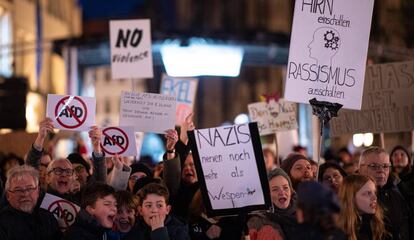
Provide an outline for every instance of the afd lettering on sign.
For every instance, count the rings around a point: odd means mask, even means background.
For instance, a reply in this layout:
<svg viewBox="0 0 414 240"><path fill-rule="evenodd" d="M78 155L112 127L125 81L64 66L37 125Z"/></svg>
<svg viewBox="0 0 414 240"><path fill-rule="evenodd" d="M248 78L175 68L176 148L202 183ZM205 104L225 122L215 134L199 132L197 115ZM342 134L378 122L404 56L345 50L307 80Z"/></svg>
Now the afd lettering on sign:
<svg viewBox="0 0 414 240"><path fill-rule="evenodd" d="M77 215L80 210L80 207L73 203L65 199L60 198L56 196L46 193L40 207L47 210L52 213L57 220L59 227L64 231L74 223Z"/></svg>
<svg viewBox="0 0 414 240"><path fill-rule="evenodd" d="M140 78L153 78L152 59L152 54L150 30L150 24L149 20L120 20L118 21L110 21L110 30L111 60L112 76L114 79L127 78L131 78L135 77Z"/></svg>
<svg viewBox="0 0 414 240"><path fill-rule="evenodd" d="M101 141L101 147L105 153L109 155L130 156L136 156L137 152L134 129L131 127L108 127L102 130L103 135Z"/></svg>

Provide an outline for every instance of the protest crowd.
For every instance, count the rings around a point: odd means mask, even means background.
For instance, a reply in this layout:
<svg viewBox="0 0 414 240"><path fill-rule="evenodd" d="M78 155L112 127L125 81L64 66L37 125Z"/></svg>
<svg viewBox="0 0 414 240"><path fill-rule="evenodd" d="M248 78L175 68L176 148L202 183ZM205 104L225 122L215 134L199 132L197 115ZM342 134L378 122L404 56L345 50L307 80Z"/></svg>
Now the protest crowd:
<svg viewBox="0 0 414 240"><path fill-rule="evenodd" d="M379 147L367 147L356 160L345 148L334 154L326 155L324 164L312 169L312 161L307 157L305 148L297 147L282 162L268 149L264 149L266 171L270 191L265 193L271 198L271 205L268 209L251 213L246 216L208 216L194 161L187 132L195 129L191 113L182 124L178 132L173 129L165 131L165 153L162 162L153 167L139 161L131 163L121 156L107 157L101 147L102 130L95 126L90 129L89 136L93 149L91 157L85 157L77 151L64 158L54 160L45 148L45 142L54 128L53 121L47 117L41 122L38 135L24 159L13 158L3 159L1 163L2 195L0 217L0 239L115 239L178 239L276 239L414 239L414 176L411 155L403 146L396 146L390 153ZM50 195L80 207L75 213L64 210L63 202L55 201L57 207L43 207L44 203Z"/></svg>

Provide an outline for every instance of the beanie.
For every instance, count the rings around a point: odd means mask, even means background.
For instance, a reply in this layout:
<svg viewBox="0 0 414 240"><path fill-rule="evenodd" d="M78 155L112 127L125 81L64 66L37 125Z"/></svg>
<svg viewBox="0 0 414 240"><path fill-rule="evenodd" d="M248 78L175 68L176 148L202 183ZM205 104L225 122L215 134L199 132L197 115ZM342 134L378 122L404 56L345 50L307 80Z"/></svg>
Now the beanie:
<svg viewBox="0 0 414 240"><path fill-rule="evenodd" d="M91 166L88 163L79 153L72 153L68 155L67 158L72 164L79 164L83 165L88 173L89 173L90 169Z"/></svg>

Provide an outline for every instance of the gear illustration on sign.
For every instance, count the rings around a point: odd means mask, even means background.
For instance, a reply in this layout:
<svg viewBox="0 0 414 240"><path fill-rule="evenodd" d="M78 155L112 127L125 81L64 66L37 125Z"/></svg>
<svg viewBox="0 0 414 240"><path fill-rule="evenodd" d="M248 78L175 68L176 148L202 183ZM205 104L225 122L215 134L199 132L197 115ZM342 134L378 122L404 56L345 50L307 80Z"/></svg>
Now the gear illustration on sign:
<svg viewBox="0 0 414 240"><path fill-rule="evenodd" d="M329 42L333 40L335 37L335 33L334 35L333 31L328 30L324 35L324 40Z"/></svg>
<svg viewBox="0 0 414 240"><path fill-rule="evenodd" d="M325 48L330 48L332 50L337 50L339 47L339 43L338 43L340 39L335 33L334 31L330 30L329 30L323 35L324 37L325 45Z"/></svg>

